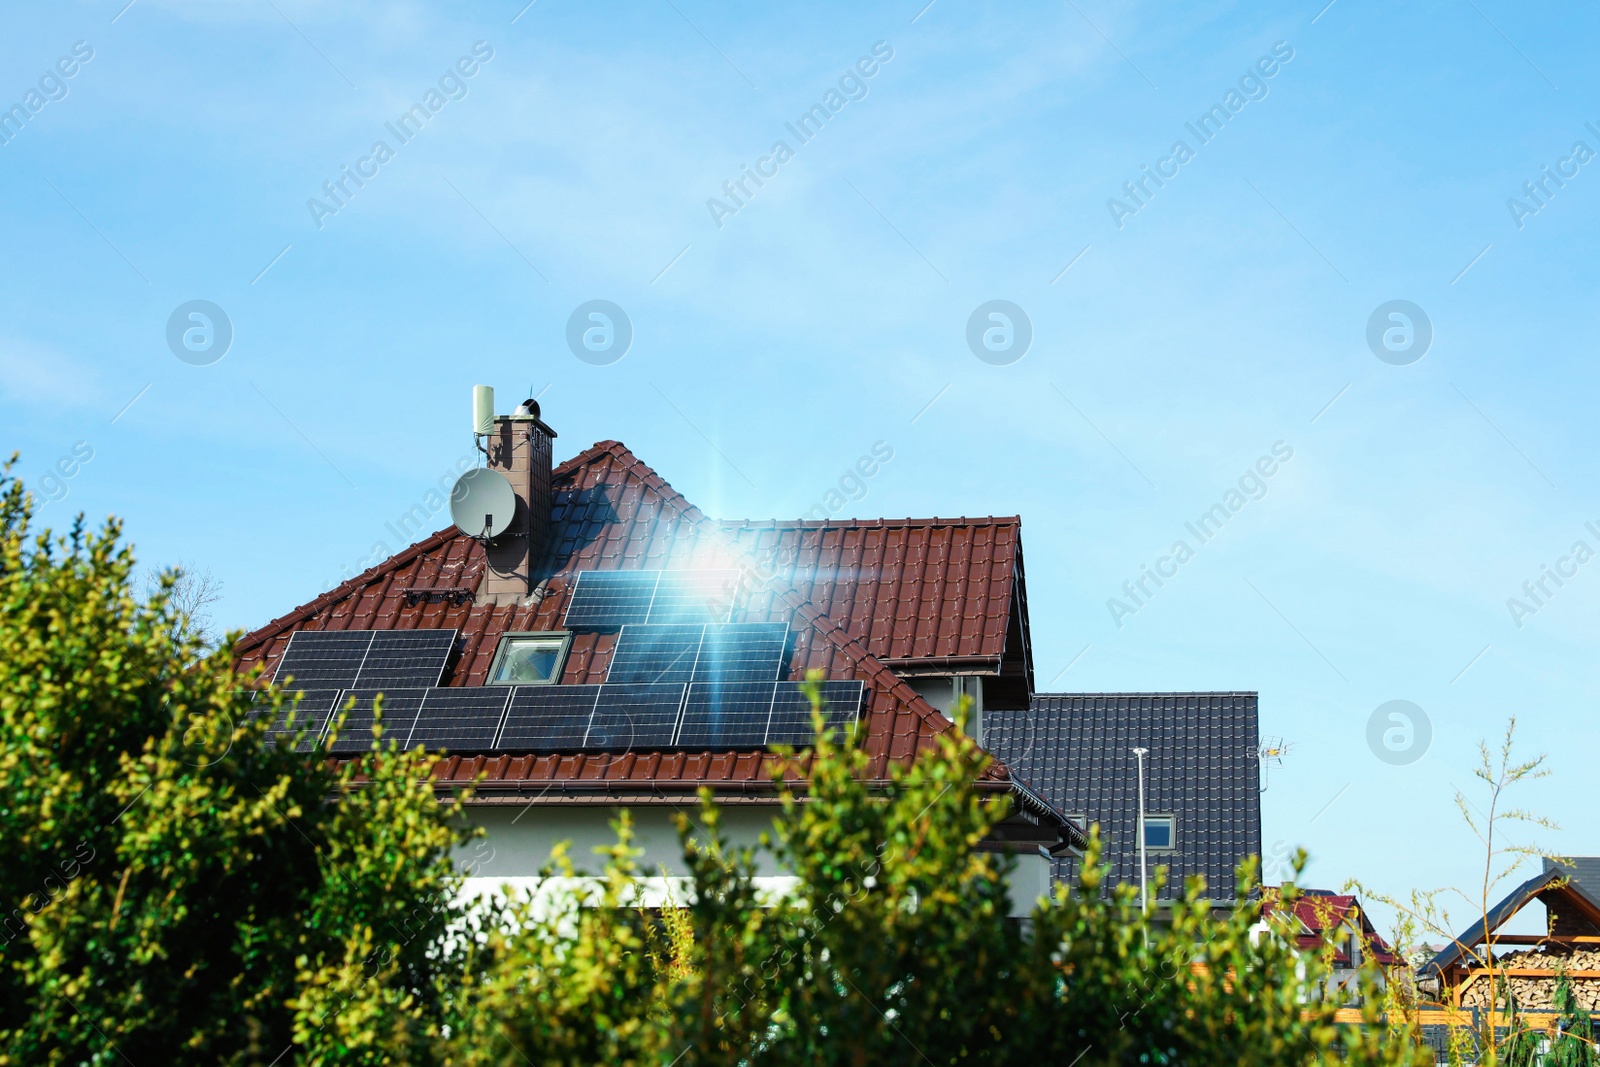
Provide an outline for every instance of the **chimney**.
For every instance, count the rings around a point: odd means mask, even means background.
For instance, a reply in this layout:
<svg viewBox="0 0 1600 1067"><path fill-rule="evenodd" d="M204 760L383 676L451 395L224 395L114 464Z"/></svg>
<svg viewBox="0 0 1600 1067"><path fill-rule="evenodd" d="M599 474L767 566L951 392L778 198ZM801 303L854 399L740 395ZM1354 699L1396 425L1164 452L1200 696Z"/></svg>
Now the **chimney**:
<svg viewBox="0 0 1600 1067"><path fill-rule="evenodd" d="M523 402L511 416L493 416L485 442L489 468L499 471L510 481L517 498L516 515L509 529L486 545L487 565L474 600L479 606L522 603L533 592L538 580L535 571L549 543L552 507L552 441L558 434L541 420L537 401L530 399Z"/></svg>

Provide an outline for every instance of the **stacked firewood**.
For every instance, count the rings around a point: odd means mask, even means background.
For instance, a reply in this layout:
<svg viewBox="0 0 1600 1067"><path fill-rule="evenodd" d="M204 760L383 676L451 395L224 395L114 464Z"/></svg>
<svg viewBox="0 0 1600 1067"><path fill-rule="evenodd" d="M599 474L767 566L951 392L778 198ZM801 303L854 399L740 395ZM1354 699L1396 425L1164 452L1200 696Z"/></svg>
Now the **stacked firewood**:
<svg viewBox="0 0 1600 1067"><path fill-rule="evenodd" d="M1496 984L1505 981L1520 1011L1555 1011L1554 997L1558 972L1600 971L1600 950L1561 950L1552 946L1549 951L1534 950L1504 954L1496 957ZM1600 1011L1600 979L1570 978L1569 984L1579 1005L1590 1012ZM1488 1008L1493 994L1485 976L1476 978L1463 993L1462 1007ZM1548 969L1549 976L1514 976L1502 978L1499 972L1503 969Z"/></svg>

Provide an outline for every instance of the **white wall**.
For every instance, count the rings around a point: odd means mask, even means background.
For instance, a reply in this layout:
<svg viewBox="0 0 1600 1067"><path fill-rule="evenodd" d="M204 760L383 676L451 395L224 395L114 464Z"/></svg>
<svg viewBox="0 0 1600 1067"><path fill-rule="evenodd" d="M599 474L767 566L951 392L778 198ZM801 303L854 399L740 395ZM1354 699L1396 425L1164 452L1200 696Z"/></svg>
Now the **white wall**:
<svg viewBox="0 0 1600 1067"><path fill-rule="evenodd" d="M487 830L487 837L456 851L457 863L469 873L464 895L471 897L499 893L505 885L522 895L552 888L538 876L558 842L569 841L568 854L577 873L596 877L604 868L604 859L593 850L614 844L616 809L597 806L473 806L466 809L468 821ZM644 851L636 861L641 873L641 905L651 907L687 902L690 886L673 817L677 809L698 820L696 808L633 807L634 847ZM748 846L756 849L756 885L767 894L783 895L796 883L758 843L761 834L772 830L776 806L722 806L721 825L726 844L733 849ZM1008 892L1014 917L1030 913L1037 898L1050 892L1050 863L1043 855L1020 855Z"/></svg>
<svg viewBox="0 0 1600 1067"><path fill-rule="evenodd" d="M498 893L506 886L530 898L554 888L597 888L597 877L603 871L606 859L594 850L615 844L617 809L600 806L474 806L467 809L468 821L487 830L487 837L456 851L457 862L469 872L464 895L469 898ZM698 821L696 808L638 807L632 809L633 848L644 851L634 861L640 872L640 906L653 907L686 902L692 889L673 817L678 809ZM768 893L783 894L796 883L758 845L762 831L771 831L774 807L727 807L720 809L723 838L728 848L756 847L756 886ZM567 853L577 874L592 876L575 881L541 879L539 871L549 863L556 844L568 841Z"/></svg>
<svg viewBox="0 0 1600 1067"><path fill-rule="evenodd" d="M1031 914L1039 898L1051 896L1051 863L1048 856L1036 853L1017 856L1014 870L1007 889L1011 917L1022 917Z"/></svg>
<svg viewBox="0 0 1600 1067"><path fill-rule="evenodd" d="M973 701L967 726L969 735L979 744L983 744L983 729L984 707L983 694L984 680L981 676L963 675L930 675L926 676L906 676L904 681L945 717L954 720L954 710L962 696L970 697Z"/></svg>

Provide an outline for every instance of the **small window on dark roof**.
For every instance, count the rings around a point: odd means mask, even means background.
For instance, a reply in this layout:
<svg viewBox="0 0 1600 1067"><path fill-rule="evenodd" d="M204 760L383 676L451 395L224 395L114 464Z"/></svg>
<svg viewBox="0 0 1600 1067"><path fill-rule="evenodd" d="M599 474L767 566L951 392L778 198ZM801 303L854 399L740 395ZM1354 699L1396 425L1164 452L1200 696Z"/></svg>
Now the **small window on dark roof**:
<svg viewBox="0 0 1600 1067"><path fill-rule="evenodd" d="M1144 822L1144 842L1146 850L1172 850L1175 846L1175 818L1170 815L1152 815L1146 814Z"/></svg>

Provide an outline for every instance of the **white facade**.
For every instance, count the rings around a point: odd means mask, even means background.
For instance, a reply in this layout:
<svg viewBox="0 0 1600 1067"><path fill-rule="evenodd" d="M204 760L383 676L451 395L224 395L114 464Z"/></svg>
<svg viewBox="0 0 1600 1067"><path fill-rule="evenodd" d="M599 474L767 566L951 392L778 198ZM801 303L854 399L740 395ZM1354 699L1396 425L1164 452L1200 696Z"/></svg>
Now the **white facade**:
<svg viewBox="0 0 1600 1067"><path fill-rule="evenodd" d="M558 843L565 840L575 872L594 880L604 869L605 858L594 850L615 844L617 809L597 804L535 804L531 805L474 805L465 809L470 822L487 830L486 836L457 851L457 861L469 874L464 893L470 897L500 893L506 885L519 894L533 896L570 883L562 880L553 885L540 874ZM633 847L644 852L635 861L640 872L641 906L658 907L686 903L692 890L673 816L680 811L697 820L699 810L692 806L644 805L632 807ZM762 832L771 833L778 808L773 804L723 805L719 810L724 843L734 850L747 846L756 849L756 886L776 897L791 891L795 882L759 844ZM1050 894L1050 860L1038 851L1019 855L1008 891L1013 918L1030 914L1038 897Z"/></svg>

